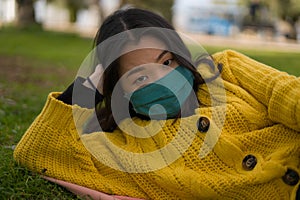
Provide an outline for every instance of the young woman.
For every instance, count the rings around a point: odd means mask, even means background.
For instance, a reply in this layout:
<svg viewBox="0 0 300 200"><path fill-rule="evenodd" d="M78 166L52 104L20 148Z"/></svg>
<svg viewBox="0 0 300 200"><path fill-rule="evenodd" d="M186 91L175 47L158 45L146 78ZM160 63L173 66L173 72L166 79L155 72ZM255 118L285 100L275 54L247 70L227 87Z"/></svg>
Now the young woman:
<svg viewBox="0 0 300 200"><path fill-rule="evenodd" d="M50 94L43 110L26 132L16 148L14 158L23 165L63 185L73 191L89 195L95 198L107 194L149 199L299 199L300 147L300 79L257 62L239 53L229 50L215 54L211 57L204 53L194 61L190 52L172 26L160 16L148 11L137 9L119 10L106 19L95 38L95 57L92 66L97 66L91 75L79 76L71 86L63 93L54 92Z"/></svg>

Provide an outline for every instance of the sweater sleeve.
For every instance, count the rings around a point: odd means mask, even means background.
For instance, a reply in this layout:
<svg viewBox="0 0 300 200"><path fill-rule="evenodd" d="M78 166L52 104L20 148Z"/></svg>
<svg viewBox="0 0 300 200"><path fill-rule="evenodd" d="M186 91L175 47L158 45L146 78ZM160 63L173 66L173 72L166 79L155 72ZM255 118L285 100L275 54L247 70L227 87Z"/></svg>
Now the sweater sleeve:
<svg viewBox="0 0 300 200"><path fill-rule="evenodd" d="M76 152L80 152L83 157L88 160L91 159L89 154L80 141L78 131L75 125L74 116L79 114L82 119L87 117L92 111L92 110L81 108L78 106L70 106L56 99L61 93L51 93L48 97L47 101L42 111L27 130L18 144L14 152L14 157L16 161L36 172L43 172L43 169L47 170L44 175L64 179L68 176L63 172L57 169L51 168L58 163L62 166L66 166L69 170L76 165Z"/></svg>
<svg viewBox="0 0 300 200"><path fill-rule="evenodd" d="M57 99L69 105L73 105L76 104L80 106L80 107L89 108L94 108L98 103L102 102L103 98L103 97L102 93L101 95L98 90L94 91L93 89L88 88L82 84L86 80L82 77L78 77L64 92L57 97Z"/></svg>
<svg viewBox="0 0 300 200"><path fill-rule="evenodd" d="M124 173L121 171L115 170L98 161L94 157L86 148L82 141L81 128L94 112L94 110L80 107L76 105L68 105L57 99L61 93L54 92L49 94L47 101L43 109L25 133L14 150L14 158L18 163L32 171L36 172L45 176L76 184L82 186L95 190L109 194L124 194L124 187L129 193L125 195L146 197L144 193L137 191L138 186L128 173ZM98 134L107 134L103 132L98 132Z"/></svg>
<svg viewBox="0 0 300 200"><path fill-rule="evenodd" d="M238 85L244 89L260 102L268 108L268 115L271 120L277 123L281 123L295 130L300 131L300 77L296 77L277 70L271 67L256 61L244 55L234 51L229 50L227 51L218 53L213 55L217 62L222 62L224 72L221 77L228 81Z"/></svg>

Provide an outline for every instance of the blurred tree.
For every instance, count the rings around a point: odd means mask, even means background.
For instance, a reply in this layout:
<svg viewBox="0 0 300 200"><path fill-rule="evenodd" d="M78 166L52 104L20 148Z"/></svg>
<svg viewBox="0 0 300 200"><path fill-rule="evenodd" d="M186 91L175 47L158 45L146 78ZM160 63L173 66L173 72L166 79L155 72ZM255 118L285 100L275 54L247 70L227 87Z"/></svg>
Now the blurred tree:
<svg viewBox="0 0 300 200"><path fill-rule="evenodd" d="M172 8L174 1L175 0L163 0L165 1L159 0L120 0L120 7L123 7L129 5L140 8L154 11L161 15L165 18L171 23L172 23Z"/></svg>
<svg viewBox="0 0 300 200"><path fill-rule="evenodd" d="M300 17L300 0L239 0L239 2L244 4L245 5L249 6L249 16L251 16L252 20L258 20L258 15L259 9L263 8L267 8L275 18L282 20L290 24L290 25L293 29L293 31L286 37L294 39L296 38L296 28L295 26ZM263 20L269 20L264 17L260 19ZM257 23L257 21L252 21L253 23Z"/></svg>
<svg viewBox="0 0 300 200"><path fill-rule="evenodd" d="M88 0L55 0L47 0L47 3L55 3L59 5L63 6L67 8L69 12L70 22L76 22L77 18L77 12L81 9L88 8Z"/></svg>
<svg viewBox="0 0 300 200"><path fill-rule="evenodd" d="M289 23L293 28L293 30L291 34L289 35L287 35L287 37L292 39L296 39L296 26L295 28L296 23L299 19L300 15L300 0L264 0L266 4L267 3L268 3L270 10L278 17L282 20L283 20Z"/></svg>
<svg viewBox="0 0 300 200"><path fill-rule="evenodd" d="M77 18L77 12L81 9L87 9L89 5L90 2L91 4L91 1L87 0L64 0L67 8L68 8L70 15L70 22L76 22Z"/></svg>
<svg viewBox="0 0 300 200"><path fill-rule="evenodd" d="M37 24L37 23L35 19L34 2L34 0L16 0L17 6L17 25L20 27L26 27L32 25Z"/></svg>
<svg viewBox="0 0 300 200"><path fill-rule="evenodd" d="M104 11L102 6L101 5L102 0L48 0L49 2L56 1L60 2L61 3L65 6L66 6L69 11L70 15L70 22L76 22L77 18L77 14L79 10L83 9L87 9L91 6L94 6L98 11L100 16L99 23L100 25L101 23L101 22L105 17Z"/></svg>
<svg viewBox="0 0 300 200"><path fill-rule="evenodd" d="M249 9L250 9L249 13L251 17L252 21L255 21L257 17L257 14L259 10L261 5L260 4L259 0L253 0L250 2Z"/></svg>
<svg viewBox="0 0 300 200"><path fill-rule="evenodd" d="M275 31L274 20L271 13L269 12L268 5L260 0L240 0L239 2L243 4L246 7L248 7L249 12L245 14L242 20L242 30L251 30L257 32L274 34Z"/></svg>

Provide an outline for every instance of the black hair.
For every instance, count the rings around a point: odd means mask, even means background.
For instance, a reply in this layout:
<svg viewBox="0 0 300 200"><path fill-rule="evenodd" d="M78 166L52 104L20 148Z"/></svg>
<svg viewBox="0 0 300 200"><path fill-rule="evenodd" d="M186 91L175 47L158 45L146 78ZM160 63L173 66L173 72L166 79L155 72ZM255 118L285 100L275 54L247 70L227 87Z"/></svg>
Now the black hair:
<svg viewBox="0 0 300 200"><path fill-rule="evenodd" d="M112 115L112 93L115 88L116 84L119 79L119 59L114 57L116 55L121 55L122 48L128 41L132 40L139 41L142 36L149 35L159 39L165 44L177 63L189 69L194 74L194 81L193 88L196 95L200 84L206 83L196 69L195 64L202 62L198 60L196 63L192 61L191 54L180 37L176 32L173 26L165 19L161 16L150 11L136 8L128 8L130 9L118 10L108 17L105 20L98 31L94 40L94 44L96 51L96 58L98 63L101 63L105 70L104 73L103 88L104 104L96 106L96 115L99 123L103 131L113 131L117 126L118 121L116 121ZM119 96L117 104L113 104L113 106L117 106L120 111L124 109L124 105L128 109L128 103L120 101L125 97ZM132 105L129 104L129 110L131 116L137 116L147 118L147 116L141 116L132 109ZM123 37L115 37L118 39L110 41L111 37L121 33ZM208 65L212 65L213 61L206 59L206 55L200 59L211 63ZM135 30L140 29L140 31L125 33L130 30ZM141 29L142 28L151 28L149 29ZM123 94L120 91L119 94Z"/></svg>

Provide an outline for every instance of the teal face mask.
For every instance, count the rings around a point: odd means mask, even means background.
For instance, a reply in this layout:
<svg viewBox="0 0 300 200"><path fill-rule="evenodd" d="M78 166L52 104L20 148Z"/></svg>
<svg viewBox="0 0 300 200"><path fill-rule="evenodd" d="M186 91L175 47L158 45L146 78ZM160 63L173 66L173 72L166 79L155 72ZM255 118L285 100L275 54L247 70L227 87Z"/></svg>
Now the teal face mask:
<svg viewBox="0 0 300 200"><path fill-rule="evenodd" d="M136 113L148 116L152 119L163 119L176 117L180 111L183 104L190 94L193 89L193 82L194 78L192 72L186 68L182 66L178 66L164 77L137 90L129 94L126 94L125 97L130 100Z"/></svg>

